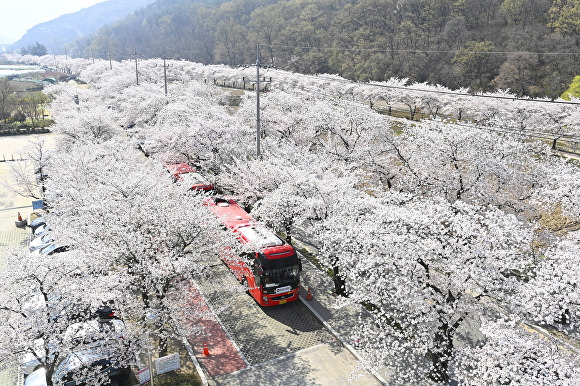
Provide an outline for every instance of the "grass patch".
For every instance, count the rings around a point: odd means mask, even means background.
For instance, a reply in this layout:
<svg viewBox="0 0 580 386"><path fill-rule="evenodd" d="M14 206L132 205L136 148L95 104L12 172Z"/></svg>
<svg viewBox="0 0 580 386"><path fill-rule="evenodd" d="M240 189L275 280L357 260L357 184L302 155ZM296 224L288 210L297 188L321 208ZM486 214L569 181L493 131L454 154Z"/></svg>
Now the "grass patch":
<svg viewBox="0 0 580 386"><path fill-rule="evenodd" d="M154 385L165 386L198 386L202 384L201 381L197 375L197 373L184 373L173 371L166 373L156 376L154 380Z"/></svg>

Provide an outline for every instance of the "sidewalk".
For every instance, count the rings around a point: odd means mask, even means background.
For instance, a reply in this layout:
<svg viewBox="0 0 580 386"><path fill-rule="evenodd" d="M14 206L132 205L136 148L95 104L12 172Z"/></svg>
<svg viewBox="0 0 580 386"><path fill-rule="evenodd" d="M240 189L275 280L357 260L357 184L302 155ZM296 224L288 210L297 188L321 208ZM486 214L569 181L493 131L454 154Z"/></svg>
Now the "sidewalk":
<svg viewBox="0 0 580 386"><path fill-rule="evenodd" d="M196 283L187 281L187 285L182 289L180 320L183 329L190 332L186 339L191 348L192 355L205 370L205 374L211 378L224 374L231 373L247 367L247 363L240 352L222 326L219 320L199 290ZM208 352L204 352L206 346Z"/></svg>
<svg viewBox="0 0 580 386"><path fill-rule="evenodd" d="M315 315L335 337L340 340L345 349L359 362L359 366L362 366L362 358L353 346L356 344L352 335L353 327L368 320L368 323L372 323L371 317L361 304L352 304L339 308L335 307L337 298L334 294L334 284L331 278L322 272L303 256L302 261L305 268L302 274L301 293L301 300ZM372 376L377 384L387 384L386 377L386 369L383 368L380 373L372 372ZM313 251L311 247L307 246L299 241L295 240L294 243L297 248ZM309 287L312 295L312 300L307 300L307 291ZM358 379L355 384L361 384Z"/></svg>

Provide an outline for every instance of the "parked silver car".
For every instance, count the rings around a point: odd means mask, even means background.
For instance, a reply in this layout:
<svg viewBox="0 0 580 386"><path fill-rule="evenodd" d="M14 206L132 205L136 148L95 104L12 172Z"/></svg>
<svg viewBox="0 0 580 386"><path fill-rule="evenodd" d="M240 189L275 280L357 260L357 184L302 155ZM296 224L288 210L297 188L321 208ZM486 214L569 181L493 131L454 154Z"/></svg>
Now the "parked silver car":
<svg viewBox="0 0 580 386"><path fill-rule="evenodd" d="M53 379L58 379L64 386L78 386L84 384L82 377L92 372L94 374L105 374L110 380L110 385L121 385L130 377L130 369L118 363L124 356L124 323L118 319L112 319L104 322L98 319L94 319L83 322L75 323L67 328L62 340L70 346L70 350L56 366ZM26 377L24 386L46 386L46 375L43 368L39 367L40 363L35 355L29 353L23 357L22 370ZM39 349L43 342L39 339ZM37 350L37 354L41 354L41 350ZM79 380L80 373L84 374Z"/></svg>
<svg viewBox="0 0 580 386"><path fill-rule="evenodd" d="M53 254L67 251L70 248L67 246L65 246L54 243L50 243L50 244L35 250L31 252L31 256L36 257L41 257L51 255Z"/></svg>

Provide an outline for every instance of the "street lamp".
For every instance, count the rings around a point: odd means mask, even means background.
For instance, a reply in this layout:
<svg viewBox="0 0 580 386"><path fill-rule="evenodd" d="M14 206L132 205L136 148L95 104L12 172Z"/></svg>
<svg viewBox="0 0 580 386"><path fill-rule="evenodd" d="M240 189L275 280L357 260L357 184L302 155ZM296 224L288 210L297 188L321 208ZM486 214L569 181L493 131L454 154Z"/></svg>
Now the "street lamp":
<svg viewBox="0 0 580 386"><path fill-rule="evenodd" d="M151 349L150 330L155 324L157 318L155 314L150 312L145 315L145 323L147 327L146 333L147 347L147 353L149 370L150 380L150 386L154 386L153 366L151 354Z"/></svg>

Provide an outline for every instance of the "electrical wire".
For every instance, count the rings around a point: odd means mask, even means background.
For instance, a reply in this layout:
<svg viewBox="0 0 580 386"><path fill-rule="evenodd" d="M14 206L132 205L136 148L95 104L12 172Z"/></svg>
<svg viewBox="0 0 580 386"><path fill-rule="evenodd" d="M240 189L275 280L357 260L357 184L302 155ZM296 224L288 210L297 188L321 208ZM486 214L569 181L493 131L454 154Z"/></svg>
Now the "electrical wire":
<svg viewBox="0 0 580 386"><path fill-rule="evenodd" d="M506 55L512 54L535 55L569 56L580 55L580 52L542 52L520 51L473 51L461 49L455 50L445 50L423 49L385 49L363 48L326 47L302 46L278 45L268 45L268 47L293 48L297 49L327 51L332 50L345 51L360 52L383 53L450 53L483 54Z"/></svg>

